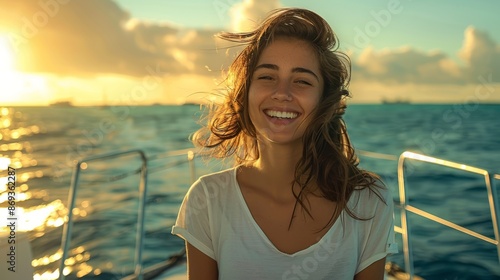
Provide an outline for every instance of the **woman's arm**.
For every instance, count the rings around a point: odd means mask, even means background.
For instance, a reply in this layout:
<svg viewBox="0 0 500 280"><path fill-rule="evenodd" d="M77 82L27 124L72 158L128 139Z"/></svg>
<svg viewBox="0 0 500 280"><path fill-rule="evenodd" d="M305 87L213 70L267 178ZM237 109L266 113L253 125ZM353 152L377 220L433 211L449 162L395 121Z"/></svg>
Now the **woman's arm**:
<svg viewBox="0 0 500 280"><path fill-rule="evenodd" d="M188 280L218 280L218 271L217 262L187 242L186 241L187 262Z"/></svg>
<svg viewBox="0 0 500 280"><path fill-rule="evenodd" d="M354 280L383 280L384 278L386 257L373 263L355 275Z"/></svg>

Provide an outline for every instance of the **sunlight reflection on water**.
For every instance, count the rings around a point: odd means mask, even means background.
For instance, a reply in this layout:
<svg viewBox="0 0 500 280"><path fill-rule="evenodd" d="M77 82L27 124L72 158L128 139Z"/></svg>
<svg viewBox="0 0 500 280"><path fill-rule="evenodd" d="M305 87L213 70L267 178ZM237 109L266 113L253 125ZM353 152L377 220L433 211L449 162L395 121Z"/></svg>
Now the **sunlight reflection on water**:
<svg viewBox="0 0 500 280"><path fill-rule="evenodd" d="M27 232L31 235L30 240L41 237L53 229L60 228L67 218L67 209L61 199L49 199L46 191L42 189L30 190L29 186L30 180L43 179L46 175L43 170L24 169L38 167L38 161L31 156L32 150L31 143L26 138L41 132L38 125L26 125L23 121L23 114L11 108L0 108L0 139L4 143L0 143L0 205L5 206L0 208L0 217L1 221L7 221L9 203L7 168L16 168L15 212L17 233ZM31 264L35 271L32 279L56 279L60 276L57 262L61 259L62 253L60 249L55 252L47 252L43 256L33 259ZM92 272L93 268L86 263L90 258L90 254L82 245L70 251L69 258L65 261L66 267L63 274L68 275L74 271L79 278ZM89 201L84 201L72 210L76 219L87 216L91 208ZM7 233L9 228L3 223L0 230ZM98 275L102 271L96 270L93 274Z"/></svg>
<svg viewBox="0 0 500 280"><path fill-rule="evenodd" d="M44 204L27 208L21 207L16 207L16 215L18 223L16 230L19 232L39 232L35 237L40 237L52 228L57 228L62 226L65 222L67 210L61 200L55 200L47 204ZM78 248L71 250L68 258L65 262L66 267L64 272L66 276L72 272L76 272L77 277L82 277L93 271L91 266L85 263L90 259L90 253L86 251L83 246L79 246ZM31 264L35 270L34 279L57 279L59 276L59 269L52 270L43 267L57 266L56 262L61 259L62 253L60 249L54 253L50 253L33 260ZM89 201L83 201L79 206L73 209L73 213L76 219L87 216L90 206ZM7 208L0 208L0 220L7 220ZM23 196L29 196L29 193L20 193L17 198L19 202ZM95 276L100 273L100 269L94 272ZM7 230L7 226L3 226L2 231ZM0 195L3 200L6 193Z"/></svg>
<svg viewBox="0 0 500 280"><path fill-rule="evenodd" d="M176 107L169 114L149 115L150 108L145 108L134 117L122 119L111 111L97 108L19 108L0 110L9 113L1 118L9 119L5 128L0 118L0 133L2 138L0 145L0 158L6 158L4 165L16 168L18 214L21 218L20 227L29 234L33 253L32 263L34 279L58 279L62 253L60 249L62 229L67 215L66 201L74 164L82 157L140 145L139 149L149 149L156 153L180 147L176 142L187 140L186 130L191 131L190 125L196 126L190 119L181 125L175 118L186 119L186 109L194 112L199 109L188 107ZM133 269L137 208L137 159L133 157L106 162L96 162L83 166L78 199L72 213L75 219L70 247L63 272L67 279L91 279L98 275L126 275ZM180 239L170 237L167 226L173 222L176 209L182 198L178 193L184 192L179 183L185 188L190 182L190 176L158 173L150 178L156 182L158 188L150 187L150 203L154 207L146 218L151 226L145 230L152 236L146 240L145 263L161 260L184 246ZM108 119L117 127L108 132L97 130L99 122ZM0 207L5 207L6 196L0 190ZM164 160L175 168L177 159ZM187 172L187 165L178 169ZM7 175L0 170L0 178ZM6 208L2 208L0 215L4 215ZM168 139L167 143L157 139ZM160 171L162 166L154 166Z"/></svg>
<svg viewBox="0 0 500 280"><path fill-rule="evenodd" d="M86 262L91 259L91 254L83 247L85 246L80 246L70 251L70 257L66 258L65 264L66 266L63 271L64 275L69 275L72 271L77 271L77 277L80 278L92 272L93 270L92 266L88 265ZM32 266L35 268L52 264L57 262L61 259L63 251L59 250L55 253L50 255L43 256L42 258L34 259L32 262ZM54 270L46 270L41 273L34 273L34 279L57 279L59 276L59 268ZM94 270L94 275L98 275L102 272L99 268Z"/></svg>

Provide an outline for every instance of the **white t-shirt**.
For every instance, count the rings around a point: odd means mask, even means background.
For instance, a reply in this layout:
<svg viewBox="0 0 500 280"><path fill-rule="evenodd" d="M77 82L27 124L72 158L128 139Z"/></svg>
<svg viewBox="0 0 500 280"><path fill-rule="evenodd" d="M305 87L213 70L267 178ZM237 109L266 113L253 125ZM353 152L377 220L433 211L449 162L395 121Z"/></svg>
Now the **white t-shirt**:
<svg viewBox="0 0 500 280"><path fill-rule="evenodd" d="M282 253L270 241L254 220L245 202L236 178L236 167L227 170L201 177L191 187L185 197L180 209L176 223L172 229L172 234L178 235L202 252L217 262L220 280L267 279L299 280L308 279L353 279L354 275L374 262L383 258L389 254L397 252L397 245L394 240L393 223L393 202L389 191L381 188L380 193L386 202L386 205L372 192L367 189L353 192L347 206L359 217L372 219L365 221L353 219L344 211L319 242L301 251L291 254Z"/></svg>

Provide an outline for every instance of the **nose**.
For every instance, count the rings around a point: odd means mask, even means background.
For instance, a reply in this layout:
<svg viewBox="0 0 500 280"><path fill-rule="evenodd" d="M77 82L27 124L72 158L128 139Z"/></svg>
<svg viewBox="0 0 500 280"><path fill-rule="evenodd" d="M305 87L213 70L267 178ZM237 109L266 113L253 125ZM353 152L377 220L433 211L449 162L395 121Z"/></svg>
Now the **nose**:
<svg viewBox="0 0 500 280"><path fill-rule="evenodd" d="M278 101L291 101L292 99L292 94L290 88L287 83L280 83L276 88L276 89L272 95L272 98Z"/></svg>

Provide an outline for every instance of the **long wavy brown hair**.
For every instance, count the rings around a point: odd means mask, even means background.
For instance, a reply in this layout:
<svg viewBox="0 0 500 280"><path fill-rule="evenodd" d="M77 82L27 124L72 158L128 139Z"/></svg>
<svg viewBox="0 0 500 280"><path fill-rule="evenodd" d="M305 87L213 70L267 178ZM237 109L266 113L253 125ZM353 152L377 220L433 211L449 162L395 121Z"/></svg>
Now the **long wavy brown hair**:
<svg viewBox="0 0 500 280"><path fill-rule="evenodd" d="M342 117L346 109L345 99L351 95L347 89L350 79L350 58L338 50L337 37L327 22L314 12L305 9L287 8L273 11L254 31L238 33L222 33L218 35L222 39L245 46L230 66L225 80L227 93L222 103L211 108L205 126L196 132L192 138L193 143L204 148L210 156L218 158L234 158L236 165L251 162L259 158L256 130L249 117L248 96L252 75L262 51L277 37L294 38L308 42L316 51L324 81L324 89L318 106L310 116L311 120L303 136L303 146L302 155L295 168L295 175L290 187L296 199L295 208L299 203L310 216L307 197L313 190L309 187L314 181L324 197L336 203L336 208L327 226L331 225L344 209L354 219L365 220L372 217L359 217L347 207L347 202L355 190L370 188L382 200L377 188L383 186L378 176L370 172L358 168L358 159L348 137L345 123ZM293 184L300 186L300 192L294 191ZM294 219L292 214L289 227Z"/></svg>

